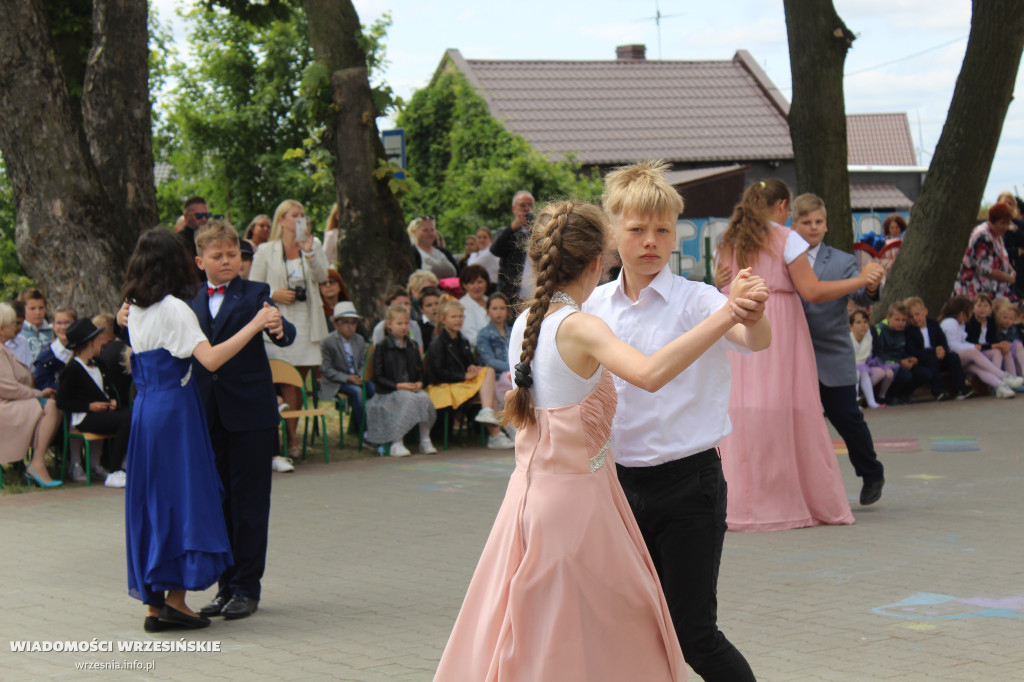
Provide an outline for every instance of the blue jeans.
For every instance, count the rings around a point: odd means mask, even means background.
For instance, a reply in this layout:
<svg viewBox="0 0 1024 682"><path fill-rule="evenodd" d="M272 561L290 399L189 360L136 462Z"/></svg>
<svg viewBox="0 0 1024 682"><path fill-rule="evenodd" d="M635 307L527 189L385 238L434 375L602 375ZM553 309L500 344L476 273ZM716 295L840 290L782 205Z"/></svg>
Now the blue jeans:
<svg viewBox="0 0 1024 682"><path fill-rule="evenodd" d="M355 384L349 383L345 383L339 388L338 393L348 398L352 409L352 418L350 421L349 433L361 434L365 428L365 407L362 400L362 396L361 387ZM367 399L372 398L375 393L374 387L372 381L366 385Z"/></svg>

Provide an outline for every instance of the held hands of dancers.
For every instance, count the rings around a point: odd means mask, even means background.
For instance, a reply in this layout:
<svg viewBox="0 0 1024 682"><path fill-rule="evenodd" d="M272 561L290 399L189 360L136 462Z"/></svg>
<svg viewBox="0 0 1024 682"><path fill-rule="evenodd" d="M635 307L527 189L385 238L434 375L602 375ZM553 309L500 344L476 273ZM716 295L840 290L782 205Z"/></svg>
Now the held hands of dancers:
<svg viewBox="0 0 1024 682"><path fill-rule="evenodd" d="M282 317L280 310L264 301L263 307L257 314L254 320L259 322L268 333L279 339L284 336Z"/></svg>
<svg viewBox="0 0 1024 682"><path fill-rule="evenodd" d="M746 326L752 326L763 318L765 307L770 291L762 278L752 274L751 268L743 268L732 282L729 294L729 312L734 322Z"/></svg>

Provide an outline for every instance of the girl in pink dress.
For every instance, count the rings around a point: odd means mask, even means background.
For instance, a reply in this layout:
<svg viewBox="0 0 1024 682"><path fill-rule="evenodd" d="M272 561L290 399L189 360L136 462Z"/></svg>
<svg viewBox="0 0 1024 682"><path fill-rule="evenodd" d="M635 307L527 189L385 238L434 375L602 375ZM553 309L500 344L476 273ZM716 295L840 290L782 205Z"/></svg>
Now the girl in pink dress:
<svg viewBox="0 0 1024 682"><path fill-rule="evenodd" d="M850 524L854 522L831 438L823 416L813 347L800 296L815 304L844 296L868 284L866 275L835 281L818 281L808 255L808 243L794 231L781 225L789 215L790 191L782 180L770 179L750 186L737 206L719 248L719 261L733 272L746 267L765 280L772 293L764 314L772 321L773 342L767 350L747 356L730 353L732 377L729 414L734 431L721 442L722 466L729 487L727 521L730 531L768 531L828 524Z"/></svg>
<svg viewBox="0 0 1024 682"><path fill-rule="evenodd" d="M517 386L507 402L507 417L517 426L516 467L434 680L456 682L574 680L591 682L633 680L655 682L684 680L687 671L656 571L617 478L609 438L617 397L610 373L653 392L680 373L734 325L735 306L750 308L768 297L763 281L743 270L733 284L729 302L702 323L649 357L617 339L602 319L578 311L600 280L608 238L603 212L597 206L567 202L548 207L539 215L528 250L538 280L528 315L520 315L511 331L509 355Z"/></svg>

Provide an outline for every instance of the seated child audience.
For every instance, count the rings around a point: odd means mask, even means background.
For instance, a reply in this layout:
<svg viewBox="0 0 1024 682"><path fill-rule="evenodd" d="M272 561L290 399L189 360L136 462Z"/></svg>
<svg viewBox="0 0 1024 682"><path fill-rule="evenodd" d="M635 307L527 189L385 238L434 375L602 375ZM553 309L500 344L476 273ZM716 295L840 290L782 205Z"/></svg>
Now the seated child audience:
<svg viewBox="0 0 1024 682"><path fill-rule="evenodd" d="M920 297L909 297L904 302L908 312L909 324L906 329L908 350L931 374L932 393L937 401L947 400L950 396L942 379L942 370L948 373L951 393L960 401L973 395L973 390L966 384L959 354L950 351L946 336L937 320L928 316L928 310Z"/></svg>
<svg viewBox="0 0 1024 682"><path fill-rule="evenodd" d="M124 488L126 481L125 465L131 422L131 411L120 406L109 383L104 376L102 371L93 361L99 354L105 340L103 335L90 319L81 319L67 329L65 345L74 355L60 376L56 395L57 407L69 415L70 425L80 431L114 436L112 447L103 462L103 468L110 472L107 476L104 485L113 488ZM84 473L74 476L81 468L72 466L73 477L84 479Z"/></svg>
<svg viewBox="0 0 1024 682"><path fill-rule="evenodd" d="M92 320L93 324L100 330L104 343L99 355L95 360L102 371L104 376L116 392L115 396L124 407L129 407L132 381L130 370L126 368L123 358L127 348L126 344L115 335L116 320L113 314L102 314L95 316Z"/></svg>
<svg viewBox="0 0 1024 682"><path fill-rule="evenodd" d="M25 318L25 309L24 304L16 300L12 300L7 302L15 312L16 320L16 326L13 337L6 341L4 344L12 353L18 361L26 367L31 368L33 364L33 360L30 349L28 339L20 334Z"/></svg>
<svg viewBox="0 0 1024 682"><path fill-rule="evenodd" d="M1009 352L1003 356L1003 369L1009 373L1019 376L1024 376L1024 333L1018 319L1018 311L1006 297L1001 297L994 300L993 307L992 325L996 330L996 342L1009 344Z"/></svg>
<svg viewBox="0 0 1024 682"><path fill-rule="evenodd" d="M959 295L953 297L944 305L940 314L940 326L946 337L950 349L958 354L965 372L976 377L994 390L997 398L1007 399L1015 397L1015 389L1024 386L1024 378L1011 375L996 366L982 353L980 345L972 343L967 340L966 324L972 313L973 305L970 298Z"/></svg>
<svg viewBox="0 0 1024 682"><path fill-rule="evenodd" d="M477 341L477 355L481 365L492 368L496 377L495 386L497 406L504 408L504 397L506 392L513 389L508 359L509 355L509 330L506 326L508 314L507 296L498 292L489 296L486 303L489 322L480 332Z"/></svg>
<svg viewBox="0 0 1024 682"><path fill-rule="evenodd" d="M919 363L918 359L912 355L908 349L906 336L907 312L906 306L899 302L890 304L887 314L887 322L877 325L877 341L874 352L881 361L890 365L898 363L891 389L886 397L889 404L900 404L909 402L910 396L917 387L931 381L931 372Z"/></svg>
<svg viewBox="0 0 1024 682"><path fill-rule="evenodd" d="M436 411L430 398L423 389L424 376L422 362L419 351L408 335L411 322L409 310L402 306L392 306L387 309L384 322L386 331L385 339L375 347L373 361L373 376L377 391L373 398L369 399L366 406L368 418L367 440L374 443L390 443L389 456L402 457L412 454L403 444L403 437L414 426L419 425L420 451L424 454L432 454L437 452L430 439L430 429L436 419Z"/></svg>
<svg viewBox="0 0 1024 682"><path fill-rule="evenodd" d="M486 426L489 435L488 449L505 449L514 447L514 443L500 430L495 412L495 374L493 368L477 366L469 343L460 332L465 316L462 304L454 300L446 300L440 305L439 318L440 325L430 345L426 363L427 391L437 409L450 407L456 409L479 393L482 408L474 419Z"/></svg>
<svg viewBox="0 0 1024 682"><path fill-rule="evenodd" d="M319 398L330 402L337 394L348 398L352 411L349 428L350 433L362 434L365 426L362 395L363 369L367 354L367 342L356 332L361 316L356 312L353 302L343 300L335 305L332 321L335 330L320 342L322 360ZM366 386L368 398L374 396L374 387L372 383Z"/></svg>
<svg viewBox="0 0 1024 682"><path fill-rule="evenodd" d="M30 288L22 291L18 299L24 306L24 323L19 334L28 341L32 364L38 356L54 339L54 332L52 327L46 319L47 311L47 300L45 295L39 288Z"/></svg>
<svg viewBox="0 0 1024 682"><path fill-rule="evenodd" d="M988 295L983 293L978 295L973 299L972 313L965 325L968 342L979 345L982 352L996 366L1004 366L1004 356L1009 353L1009 344L998 342L995 325L991 324L992 304L992 298Z"/></svg>
<svg viewBox="0 0 1024 682"><path fill-rule="evenodd" d="M487 271L482 266L472 265L464 268L459 275L460 286L466 293L460 300L465 310L465 321L462 328L461 333L469 342L471 347L476 348L478 334L489 322L487 310L487 290L490 284Z"/></svg>
<svg viewBox="0 0 1024 682"><path fill-rule="evenodd" d="M419 308L421 312L421 317L417 321L420 327L421 333L425 348L429 346L436 329L438 317L438 312L442 296L441 290L435 286L427 286L420 290L419 301Z"/></svg>
<svg viewBox="0 0 1024 682"><path fill-rule="evenodd" d="M71 350L66 347L67 338L66 333L71 324L77 320L77 312L69 306L61 306L56 309L52 328L56 338L40 351L35 361L33 375L36 389L57 388L57 379L72 356Z"/></svg>
<svg viewBox="0 0 1024 682"><path fill-rule="evenodd" d="M886 367L876 358L872 356L873 346L873 335L870 328L869 318L863 310L856 310L849 315L851 341L854 347L855 359L858 376L858 387L867 407L872 409L883 407L876 400L875 386L878 386L877 396L885 396L894 379L894 371L892 367Z"/></svg>
<svg viewBox="0 0 1024 682"><path fill-rule="evenodd" d="M239 271L239 276L244 280L248 280L250 273L254 257L254 249L252 243L246 240L241 240L239 246L241 258L241 265Z"/></svg>
<svg viewBox="0 0 1024 682"><path fill-rule="evenodd" d="M400 286L393 286L387 292L384 299L386 309L396 306L404 307L407 311L412 311L412 299L408 291ZM379 345L385 338L385 321L383 320L374 327L371 339L374 346ZM417 345L421 356L425 347L423 341L419 325L410 325L408 332Z"/></svg>

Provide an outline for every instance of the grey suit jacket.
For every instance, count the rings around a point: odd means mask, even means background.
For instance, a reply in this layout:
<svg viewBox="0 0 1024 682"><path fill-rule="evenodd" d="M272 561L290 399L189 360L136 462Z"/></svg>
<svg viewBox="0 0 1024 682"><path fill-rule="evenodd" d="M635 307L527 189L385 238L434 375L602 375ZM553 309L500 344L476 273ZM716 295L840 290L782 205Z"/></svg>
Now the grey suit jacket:
<svg viewBox="0 0 1024 682"><path fill-rule="evenodd" d="M322 361L321 369L322 379L320 385L319 400L332 400L342 384L347 383L347 379L350 374L361 375L366 355L367 344L364 338L358 334L353 334L350 340L355 367L350 368L345 354L344 341L337 331L333 331L320 342Z"/></svg>
<svg viewBox="0 0 1024 682"><path fill-rule="evenodd" d="M815 304L802 301L811 335L820 383L829 386L853 386L857 381L854 350L851 342L847 309L847 297L859 305L867 306L876 302L861 288L849 295L825 303ZM812 267L820 281L833 281L857 277L860 272L857 259L852 255L822 244Z"/></svg>

